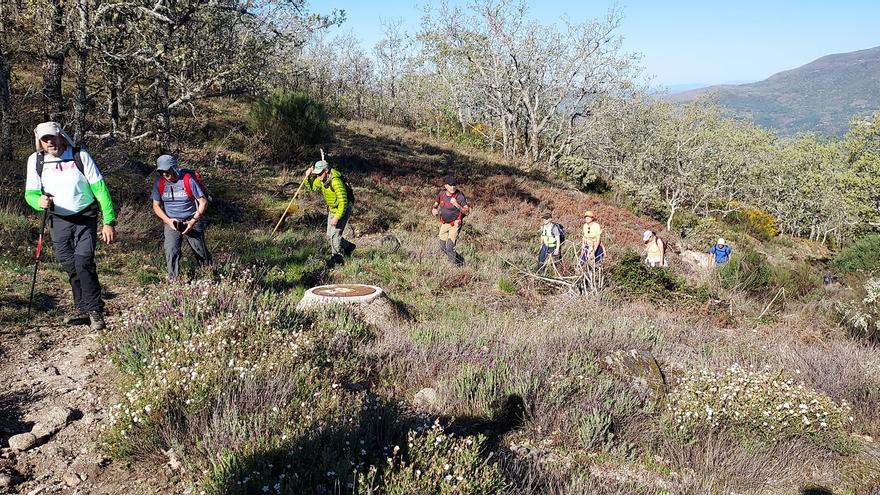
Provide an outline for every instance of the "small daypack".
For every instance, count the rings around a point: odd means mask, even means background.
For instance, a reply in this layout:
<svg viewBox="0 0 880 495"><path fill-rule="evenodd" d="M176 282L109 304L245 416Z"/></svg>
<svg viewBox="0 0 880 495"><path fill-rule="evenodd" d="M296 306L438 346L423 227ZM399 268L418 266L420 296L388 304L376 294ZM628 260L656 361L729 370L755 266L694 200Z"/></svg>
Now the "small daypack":
<svg viewBox="0 0 880 495"><path fill-rule="evenodd" d="M440 208L452 206L450 199L456 196L459 191L452 195L448 195L444 189L438 193L438 197L437 202ZM458 209L459 213L455 221L461 220L465 216L461 209Z"/></svg>
<svg viewBox="0 0 880 495"><path fill-rule="evenodd" d="M77 168L84 177L84 166L81 155L81 147L77 146L72 149L73 159ZM44 161L45 159L44 152L38 152L36 159L36 172L38 177L42 178L42 174L44 166Z"/></svg>
<svg viewBox="0 0 880 495"><path fill-rule="evenodd" d="M184 188L188 197L191 199L195 199L194 193L193 193L192 180L195 180L198 184L208 202L213 201L205 185L199 172L193 169L179 169L179 173L183 182ZM167 182L164 176L159 175L158 190L160 197L163 194L165 186Z"/></svg>

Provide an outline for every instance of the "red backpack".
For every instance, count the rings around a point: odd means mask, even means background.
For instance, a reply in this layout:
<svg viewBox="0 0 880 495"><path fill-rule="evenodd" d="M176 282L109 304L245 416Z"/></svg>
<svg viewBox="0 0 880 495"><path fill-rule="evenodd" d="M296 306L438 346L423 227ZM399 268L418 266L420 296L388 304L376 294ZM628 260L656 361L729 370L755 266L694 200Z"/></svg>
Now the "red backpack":
<svg viewBox="0 0 880 495"><path fill-rule="evenodd" d="M190 169L180 169L179 172L182 178L185 191L187 195L190 199L196 199L193 192L192 181L195 180L198 184L203 193L205 198L210 202L212 199L198 171ZM158 189L160 197L162 196L167 181L164 176L159 176Z"/></svg>

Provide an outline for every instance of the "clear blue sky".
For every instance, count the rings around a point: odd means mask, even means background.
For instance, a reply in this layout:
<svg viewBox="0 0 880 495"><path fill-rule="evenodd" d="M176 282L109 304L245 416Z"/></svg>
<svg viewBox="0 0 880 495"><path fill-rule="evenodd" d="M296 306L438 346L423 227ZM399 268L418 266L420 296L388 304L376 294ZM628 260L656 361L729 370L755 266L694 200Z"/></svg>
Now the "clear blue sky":
<svg viewBox="0 0 880 495"><path fill-rule="evenodd" d="M624 47L628 51L641 53L646 75L653 75L655 84L670 85L698 83L711 84L761 80L777 72L802 65L824 55L880 46L880 0L820 0L786 1L764 0L711 1L587 0L545 1L528 0L531 14L543 23L556 23L564 18L577 21L601 17L614 5L622 7L624 19L620 34L625 37ZM324 12L337 8L347 11L347 21L339 31L349 31L362 40L369 52L381 36L381 21L398 19L408 33L418 31L425 0L391 0L381 1L359 0L327 0L310 4L313 11ZM450 0L450 4L466 5L468 0Z"/></svg>

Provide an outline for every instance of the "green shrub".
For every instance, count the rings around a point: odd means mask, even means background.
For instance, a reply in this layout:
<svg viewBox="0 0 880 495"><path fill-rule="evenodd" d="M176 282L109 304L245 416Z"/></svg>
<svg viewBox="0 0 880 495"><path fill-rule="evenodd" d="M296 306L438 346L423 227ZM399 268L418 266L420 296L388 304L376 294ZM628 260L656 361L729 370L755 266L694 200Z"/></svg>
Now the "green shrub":
<svg viewBox="0 0 880 495"><path fill-rule="evenodd" d="M766 292L770 287L772 272L765 255L751 249L744 249L737 253L732 254L728 262L720 266L716 271L721 287L727 290L741 290L749 293L758 294Z"/></svg>
<svg viewBox="0 0 880 495"><path fill-rule="evenodd" d="M858 272L865 272L872 273L880 269L880 234L873 234L861 238L840 250L835 256L830 264L831 268L836 272L842 274L846 274Z"/></svg>
<svg viewBox="0 0 880 495"><path fill-rule="evenodd" d="M850 408L845 402L838 404L824 394L796 383L782 372L768 369L748 370L735 364L728 368L717 372L705 369L689 372L667 398L666 424L678 432L687 435L706 430L732 429L746 436L768 441L797 436L805 436L822 443L844 436L850 420Z"/></svg>
<svg viewBox="0 0 880 495"><path fill-rule="evenodd" d="M683 279L674 275L666 268L650 268L643 263L639 254L632 250L628 250L623 256L620 262L610 270L609 275L614 287L615 291L624 296L634 296L647 295L651 297L665 298L675 291L683 289L685 285Z"/></svg>
<svg viewBox="0 0 880 495"><path fill-rule="evenodd" d="M594 192L600 193L608 190L608 185L597 173L584 157L573 155L566 155L559 160L559 170L562 177L571 182L579 189L583 191Z"/></svg>
<svg viewBox="0 0 880 495"><path fill-rule="evenodd" d="M493 404L508 392L511 370L502 360L489 367L477 366L465 363L459 370L452 383L452 387L457 401L467 405L469 410L460 412L476 416L491 416Z"/></svg>
<svg viewBox="0 0 880 495"><path fill-rule="evenodd" d="M880 339L880 279L870 277L863 285L863 295L861 299L837 304L836 308L840 315L842 324L856 337L874 340Z"/></svg>
<svg viewBox="0 0 880 495"><path fill-rule="evenodd" d="M513 280L506 277L502 277L498 279L497 285L499 290L505 293L510 294L516 294L516 286Z"/></svg>
<svg viewBox="0 0 880 495"><path fill-rule="evenodd" d="M282 161L297 159L312 151L309 147L326 141L330 135L327 116L323 105L303 93L276 93L258 101L251 107L249 118L249 126L252 132L263 137L272 148L274 160Z"/></svg>

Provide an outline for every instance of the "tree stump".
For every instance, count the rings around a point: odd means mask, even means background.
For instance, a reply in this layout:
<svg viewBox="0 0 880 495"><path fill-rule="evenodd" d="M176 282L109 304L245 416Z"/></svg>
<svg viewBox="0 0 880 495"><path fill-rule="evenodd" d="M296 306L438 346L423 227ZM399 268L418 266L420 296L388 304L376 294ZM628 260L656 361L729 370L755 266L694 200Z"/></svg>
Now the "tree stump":
<svg viewBox="0 0 880 495"><path fill-rule="evenodd" d="M380 329L386 328L387 326L400 320L401 316L395 304L388 298L380 287L362 284L331 284L314 287L306 291L303 297L297 305L297 309L304 311L310 311L329 305L346 305L353 309L355 314L365 322Z"/></svg>

